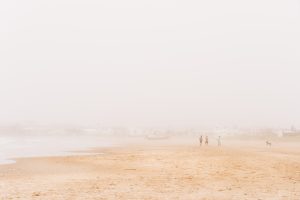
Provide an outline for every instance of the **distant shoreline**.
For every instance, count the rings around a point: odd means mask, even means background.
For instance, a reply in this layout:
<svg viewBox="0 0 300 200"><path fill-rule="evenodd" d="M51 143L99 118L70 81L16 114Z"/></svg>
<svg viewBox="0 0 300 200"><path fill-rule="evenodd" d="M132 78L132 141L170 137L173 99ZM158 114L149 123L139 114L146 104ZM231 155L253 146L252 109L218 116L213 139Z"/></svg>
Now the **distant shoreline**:
<svg viewBox="0 0 300 200"><path fill-rule="evenodd" d="M85 154L91 149L97 147L110 147L116 145L112 141L102 137L92 136L78 136L74 137L66 136L16 136L6 137L0 136L0 143L2 139L2 143L0 149L0 165L11 164L15 163L18 158L46 157L61 156L76 155Z"/></svg>

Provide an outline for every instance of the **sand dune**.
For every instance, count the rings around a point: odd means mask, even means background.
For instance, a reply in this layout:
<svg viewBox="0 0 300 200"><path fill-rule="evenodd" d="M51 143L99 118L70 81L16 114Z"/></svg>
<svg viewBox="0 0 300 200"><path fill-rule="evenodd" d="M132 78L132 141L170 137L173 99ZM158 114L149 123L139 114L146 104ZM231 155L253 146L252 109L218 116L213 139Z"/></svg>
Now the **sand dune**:
<svg viewBox="0 0 300 200"><path fill-rule="evenodd" d="M49 199L53 200L60 199L80 199L84 200L91 199L182 199L218 199L234 200L247 199L267 199L274 200L278 199L295 200L300 200L300 149L294 148L273 147L269 148L262 146L258 148L250 147L241 148L235 147L199 147L195 145L175 145L171 146L157 145L136 146L97 149L96 152L104 152L104 154L94 155L41 158L20 159L16 164L0 166L0 199Z"/></svg>

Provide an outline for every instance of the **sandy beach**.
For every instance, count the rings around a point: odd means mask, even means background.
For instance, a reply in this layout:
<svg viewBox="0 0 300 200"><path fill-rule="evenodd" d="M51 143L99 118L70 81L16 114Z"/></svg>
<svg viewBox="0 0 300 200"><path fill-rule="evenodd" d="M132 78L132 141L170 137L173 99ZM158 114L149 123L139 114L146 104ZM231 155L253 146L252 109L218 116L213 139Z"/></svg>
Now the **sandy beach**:
<svg viewBox="0 0 300 200"><path fill-rule="evenodd" d="M262 145L258 147L248 146L244 147L232 146L219 147L215 146L200 147L196 144L166 145L162 144L154 145L147 145L128 145L121 147L100 148L93 151L102 154L58 157L30 158L18 159L16 164L4 165L0 166L0 200L15 199L47 199L51 200L66 199L70 200L79 199L85 200L90 199L183 199L195 199L238 200L242 199L269 200L283 199L288 200L300 200L300 148L274 147L269 148Z"/></svg>

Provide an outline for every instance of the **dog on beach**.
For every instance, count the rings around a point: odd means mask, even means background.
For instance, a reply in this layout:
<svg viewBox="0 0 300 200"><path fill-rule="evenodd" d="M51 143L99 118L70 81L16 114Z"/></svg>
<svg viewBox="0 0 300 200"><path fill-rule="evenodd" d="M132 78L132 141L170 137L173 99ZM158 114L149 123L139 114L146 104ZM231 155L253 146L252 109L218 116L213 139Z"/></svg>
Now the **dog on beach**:
<svg viewBox="0 0 300 200"><path fill-rule="evenodd" d="M266 141L266 146L267 146L271 147L272 145L272 143L268 141Z"/></svg>

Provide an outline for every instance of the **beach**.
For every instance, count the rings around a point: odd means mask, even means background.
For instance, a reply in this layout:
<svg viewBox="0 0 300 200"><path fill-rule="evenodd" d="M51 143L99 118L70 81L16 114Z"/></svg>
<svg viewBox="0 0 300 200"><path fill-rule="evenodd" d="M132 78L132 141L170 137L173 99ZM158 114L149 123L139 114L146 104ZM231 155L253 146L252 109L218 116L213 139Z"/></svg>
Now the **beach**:
<svg viewBox="0 0 300 200"><path fill-rule="evenodd" d="M72 200L103 199L145 199L149 200L160 199L235 200L247 199L264 200L300 200L300 149L295 146L283 145L268 147L264 146L263 142L258 145L225 145L220 147L213 145L200 147L197 143L167 144L168 142L158 142L152 141L146 144L129 144L122 146L96 148L90 151L97 154L85 155L74 155L54 157L18 158L16 164L0 165L0 199L43 199L56 200L67 199Z"/></svg>

